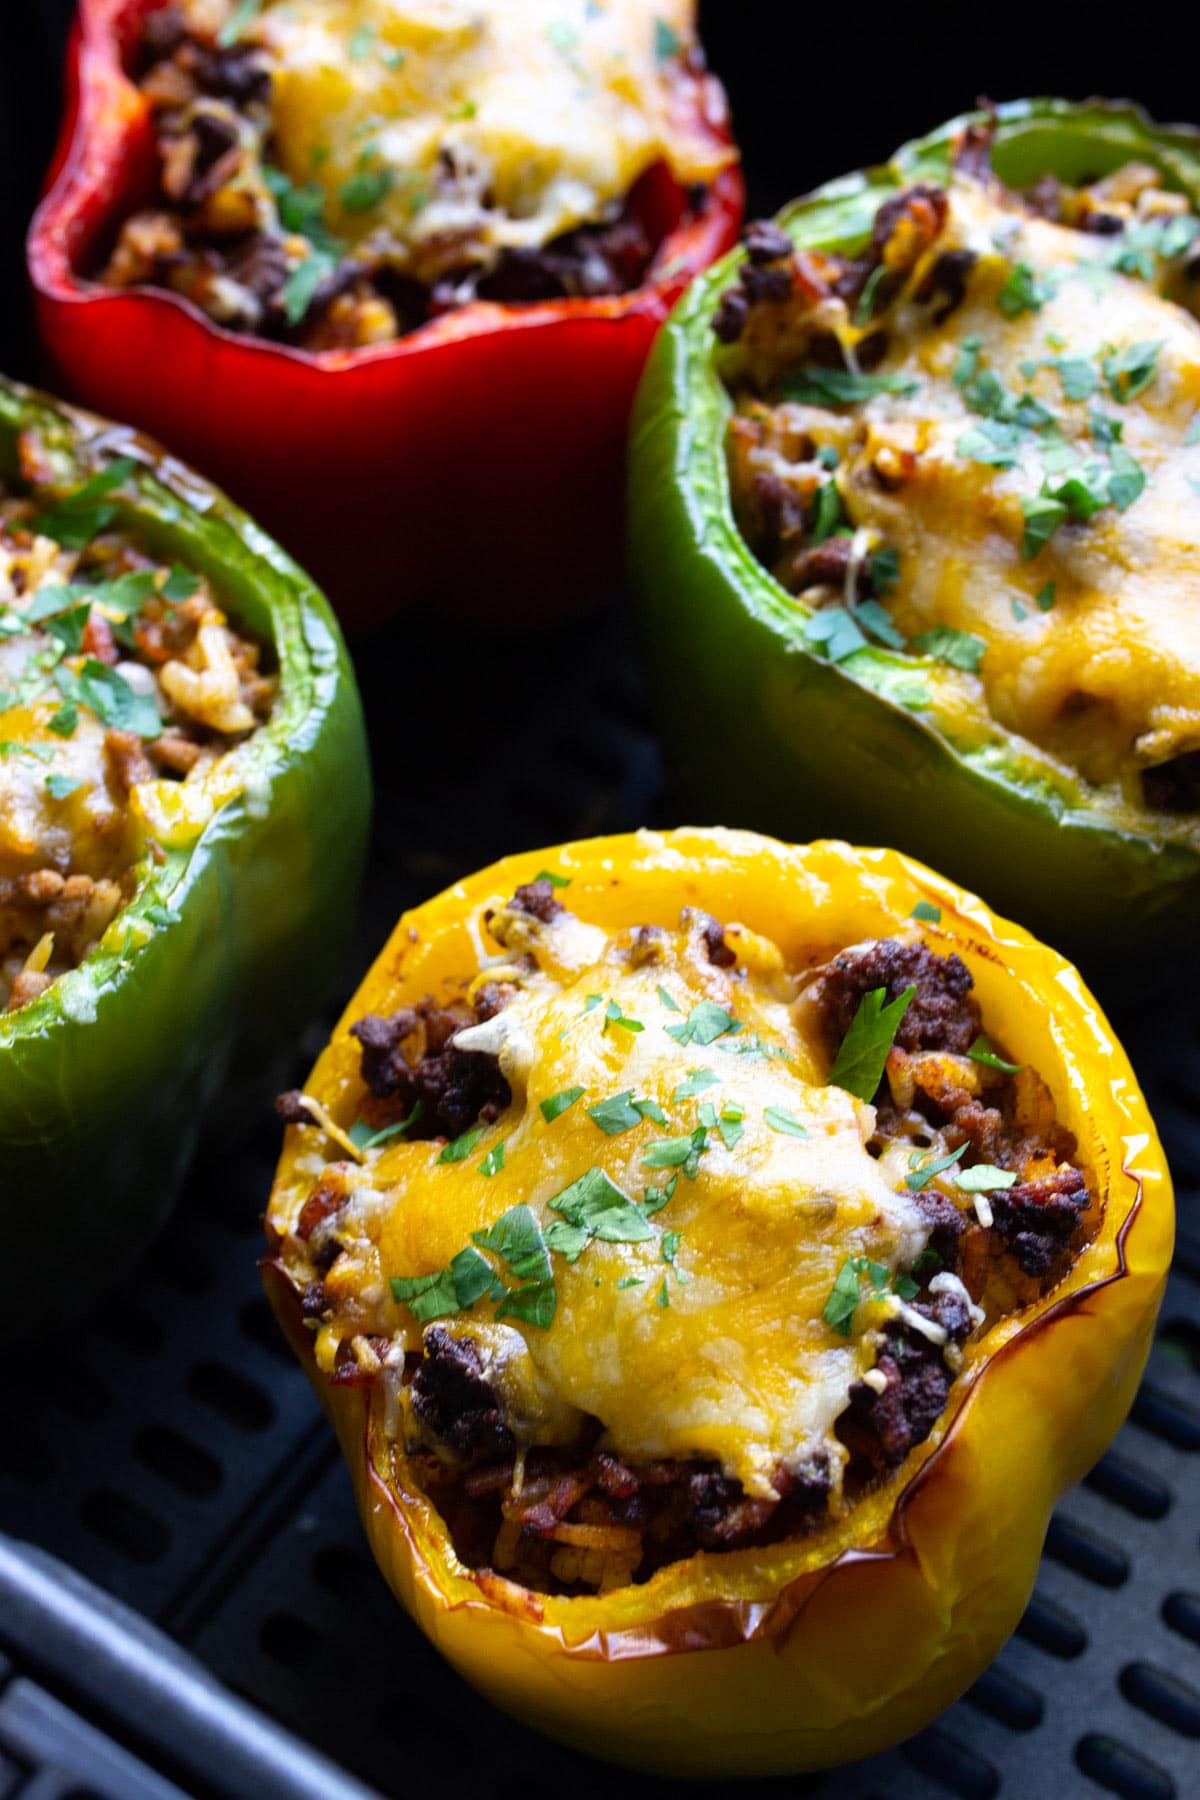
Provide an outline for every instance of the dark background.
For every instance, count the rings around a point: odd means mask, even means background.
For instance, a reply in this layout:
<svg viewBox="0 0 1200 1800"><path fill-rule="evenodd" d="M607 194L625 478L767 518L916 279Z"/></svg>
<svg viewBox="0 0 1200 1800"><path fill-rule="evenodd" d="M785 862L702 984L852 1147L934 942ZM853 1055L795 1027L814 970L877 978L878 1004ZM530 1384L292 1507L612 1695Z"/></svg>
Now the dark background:
<svg viewBox="0 0 1200 1800"><path fill-rule="evenodd" d="M558 1750L484 1707L437 1658L386 1592L366 1552L339 1453L265 1306L255 1268L279 1128L265 1115L261 1132L235 1150L212 1129L174 1221L125 1288L63 1346L41 1345L6 1369L0 1437L0 1526L89 1575L288 1730L387 1794L421 1783L486 1800L686 1799L697 1789L621 1774ZM1181 1201L1181 1241L1146 1382L1114 1448L1056 1512L1032 1603L1002 1656L942 1720L898 1751L826 1777L721 1787L719 1800L1100 1800L1187 1800L1195 1794L1200 1714L1200 1596L1195 1499L1200 1443L1200 1036L1183 997L1168 1018L1143 1006L1121 1023L1170 1153ZM401 622L359 659L379 801L364 915L345 992L404 906L507 851L673 817L620 607L487 654L488 679L463 696L476 657L435 621ZM1099 5L804 6L793 0L708 0L701 7L710 60L729 88L755 212L871 160L988 94L1133 95L1166 121L1200 115L1200 8L1135 5L1107 24ZM336 1776L285 1744L266 1775L242 1720L210 1701L200 1727L188 1717L162 1639L149 1646L154 1689L133 1674L128 1625L87 1600L81 1621L61 1572L35 1603L17 1605L36 1558L22 1548L15 1580L0 1538L0 1800L349 1800ZM0 0L0 369L37 378L25 293L22 237L55 136L68 0ZM100 1617L115 1635L103 1655L85 1637Z"/></svg>

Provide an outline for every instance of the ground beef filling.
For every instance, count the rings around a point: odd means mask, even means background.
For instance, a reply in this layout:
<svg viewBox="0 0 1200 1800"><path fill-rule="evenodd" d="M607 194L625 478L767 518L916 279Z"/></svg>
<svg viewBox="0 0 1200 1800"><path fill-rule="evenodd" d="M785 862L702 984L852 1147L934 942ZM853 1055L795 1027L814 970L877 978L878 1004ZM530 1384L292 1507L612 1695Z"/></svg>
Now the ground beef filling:
<svg viewBox="0 0 1200 1800"><path fill-rule="evenodd" d="M381 230L350 249L332 239L323 225L319 187L295 188L272 162L272 69L268 53L253 46L218 47L197 24L189 30L188 5L169 5L148 15L136 74L152 109L158 167L156 193L123 226L98 275L104 285L161 287L188 299L226 328L316 351L388 342L474 300L525 303L621 294L643 284L657 245L630 199L614 215L566 233L539 248L506 248L488 268L469 262L449 265L430 283L406 273L400 248ZM452 191L459 175L448 147L434 181ZM689 200L698 208L705 198L700 189Z"/></svg>
<svg viewBox="0 0 1200 1800"><path fill-rule="evenodd" d="M277 679L262 667L262 647L230 627L209 584L198 575L159 564L132 533L103 528L79 548L76 528L63 544L52 535L55 502L0 482L0 1006L14 1012L46 992L59 975L79 964L134 892L141 841L131 822L130 799L138 788L155 780L194 781L270 716ZM36 445L23 441L21 455L33 468L39 459ZM138 730L119 722L139 703Z"/></svg>
<svg viewBox="0 0 1200 1800"><path fill-rule="evenodd" d="M912 1144L917 1159L963 1145L962 1163L991 1162L1021 1178L989 1196L991 1213L966 1211L949 1194L927 1187L912 1195L931 1223L929 1242L913 1274L919 1289L903 1312L880 1330L870 1379L854 1382L836 1430L849 1455L841 1491L850 1504L887 1476L931 1433L947 1404L965 1345L986 1317L1026 1304L1062 1276L1091 1201L1085 1175L1071 1163L1075 1142L1047 1111L1048 1095L1031 1071L1009 1074L969 1061L983 1026L969 971L958 956L938 956L920 943L886 939L852 946L836 955L802 988L801 1003L814 1008L832 1060L865 994L883 988L889 1000L914 988L878 1094L874 1153ZM424 1333L423 1354L407 1354L402 1374L419 1443L412 1456L420 1481L446 1519L459 1555L470 1567L493 1568L542 1592L583 1593L648 1579L657 1569L701 1549L718 1552L767 1545L810 1529L827 1516L832 1486L827 1458L819 1455L803 1470L778 1469L775 1500L751 1497L712 1460L625 1460L592 1418L574 1443L521 1450L470 1332L433 1324ZM510 1097L495 1057L455 1051L452 1034L494 1013L511 997L512 989L478 998L474 1008L444 1008L429 1001L383 1019L371 1014L355 1025L370 1102L395 1113L423 1103L413 1135L450 1136L500 1112ZM329 1268L340 1252L336 1226L347 1188L336 1166L325 1174L304 1207L297 1229L318 1268ZM342 1345L334 1384L369 1384L389 1354L382 1338L357 1355ZM694 911L685 918L693 942L719 967L728 953L722 925ZM548 881L521 888L507 909L550 920L563 910ZM632 936L632 960L656 953L662 928L644 927ZM319 1279L303 1293L303 1311L314 1323L327 1315Z"/></svg>

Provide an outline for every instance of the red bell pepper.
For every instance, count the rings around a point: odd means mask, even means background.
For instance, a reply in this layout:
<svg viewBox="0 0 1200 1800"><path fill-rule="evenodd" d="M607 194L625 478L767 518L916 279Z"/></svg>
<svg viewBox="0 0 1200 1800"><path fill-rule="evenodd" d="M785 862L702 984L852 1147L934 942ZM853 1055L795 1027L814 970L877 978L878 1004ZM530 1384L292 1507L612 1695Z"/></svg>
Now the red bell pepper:
<svg viewBox="0 0 1200 1800"><path fill-rule="evenodd" d="M151 431L226 487L330 590L346 623L362 627L416 601L437 601L493 625L526 624L575 611L618 568L624 440L633 393L655 333L690 279L734 243L745 193L736 165L720 172L696 214L665 164L647 171L631 200L660 244L645 284L620 296L519 304L471 303L394 342L352 350L309 352L227 331L172 292L105 288L87 277L121 222L154 192L156 162L150 105L127 74L146 15L162 0L81 0L68 56L67 110L45 195L31 226L27 249L39 327L58 384L89 405ZM717 139L730 139L723 93L714 79L679 70L677 104Z"/></svg>

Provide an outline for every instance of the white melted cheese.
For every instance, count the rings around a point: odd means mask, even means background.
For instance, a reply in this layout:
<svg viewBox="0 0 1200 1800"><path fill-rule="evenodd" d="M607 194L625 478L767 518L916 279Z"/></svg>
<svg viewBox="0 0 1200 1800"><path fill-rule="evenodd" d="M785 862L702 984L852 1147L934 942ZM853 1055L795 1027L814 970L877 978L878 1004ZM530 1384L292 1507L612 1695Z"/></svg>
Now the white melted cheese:
<svg viewBox="0 0 1200 1800"><path fill-rule="evenodd" d="M558 1307L546 1330L511 1317L494 1325L486 1302L440 1325L478 1339L506 1410L526 1443L570 1440L565 1424L584 1413L600 1418L619 1454L634 1458L713 1458L751 1494L769 1497L779 1472L828 1455L836 1483L844 1454L832 1430L852 1385L875 1359L869 1325L888 1316L888 1302L865 1299L853 1334L842 1338L820 1318L845 1258L861 1255L892 1270L913 1263L927 1240L928 1225L909 1193L895 1191L865 1146L874 1128L873 1108L824 1083L826 1056L780 976L734 978L695 957L682 930L669 934L665 959L637 969L614 944L574 977L535 976L499 1019L460 1034L461 1049L494 1047L515 1081L513 1104L458 1166L440 1164L436 1145L389 1144L359 1179L377 1185L381 1203L372 1209L359 1187L355 1226L375 1240L384 1273L407 1276L437 1270L510 1207L528 1204L545 1230L559 1217L551 1204L567 1185L597 1165L632 1200L678 1176L671 1198L650 1217L654 1235L637 1242L590 1241L574 1263L552 1254ZM694 1132L705 1108L740 1107L742 1137L729 1149L711 1128L694 1176L644 1163L648 1145ZM680 1044L667 1034L705 997L728 1009L745 1029L706 1045ZM627 1090L666 1113L609 1136L586 1110ZM578 1085L583 1098L547 1123L540 1103ZM751 1032L787 1057L735 1053ZM504 1167L485 1177L478 1164L502 1137ZM700 1092L675 1096L697 1068L717 1078ZM644 1029L631 1032L605 1016L611 1002ZM769 1108L799 1123L805 1137L771 1125ZM389 1325L403 1329L407 1311L396 1307ZM664 1007L660 986L675 998L679 1013ZM326 1280L332 1292L340 1287L339 1264Z"/></svg>
<svg viewBox="0 0 1200 1800"><path fill-rule="evenodd" d="M665 160L682 183L711 179L731 153L673 108L668 50L694 43L693 0L522 0L518 4L482 5L470 0L277 0L265 8L256 35L274 56L273 108L277 154L295 182L318 181L328 194L330 222L350 240L381 227L412 252L414 271L423 279L467 259L489 264L503 248L539 247L560 233L605 216L650 165ZM379 187L376 204L345 204L346 184L365 174Z"/></svg>

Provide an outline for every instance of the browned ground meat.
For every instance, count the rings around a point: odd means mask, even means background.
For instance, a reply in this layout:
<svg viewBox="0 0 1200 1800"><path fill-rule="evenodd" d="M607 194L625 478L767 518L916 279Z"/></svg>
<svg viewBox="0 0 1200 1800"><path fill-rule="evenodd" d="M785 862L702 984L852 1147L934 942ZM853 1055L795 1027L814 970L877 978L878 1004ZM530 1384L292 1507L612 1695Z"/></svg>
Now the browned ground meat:
<svg viewBox="0 0 1200 1800"><path fill-rule="evenodd" d="M548 878L541 878L518 887L510 904L510 910L519 911L547 923L565 910L557 899L553 884Z"/></svg>
<svg viewBox="0 0 1200 1800"><path fill-rule="evenodd" d="M905 1051L940 1050L963 1055L981 1030L978 1004L971 995L973 980L958 955L938 956L921 944L884 939L843 951L819 976L813 991L830 1044L840 1045L865 994L883 987L890 1004L911 985L916 990L899 1025L894 1042Z"/></svg>
<svg viewBox="0 0 1200 1800"><path fill-rule="evenodd" d="M413 1412L424 1429L464 1464L512 1457L515 1449L513 1437L505 1424L495 1395L484 1376L475 1340L468 1337L459 1337L436 1325L427 1332L424 1342L425 1354L412 1379Z"/></svg>
<svg viewBox="0 0 1200 1800"><path fill-rule="evenodd" d="M414 1007L404 1007L387 1017L368 1013L350 1028L362 1048L362 1076L375 1099L388 1102L397 1119L421 1105L408 1134L415 1138L457 1137L479 1120L494 1120L511 1101L511 1092L495 1055L460 1051L450 1041L456 1033L490 1015L476 1008L440 1006L429 999Z"/></svg>
<svg viewBox="0 0 1200 1800"><path fill-rule="evenodd" d="M1069 1244L1089 1203L1089 1193L1081 1170L1072 1169L996 1192L991 1200L996 1232L1011 1248L1021 1270L1028 1275L1041 1276L1047 1272Z"/></svg>

